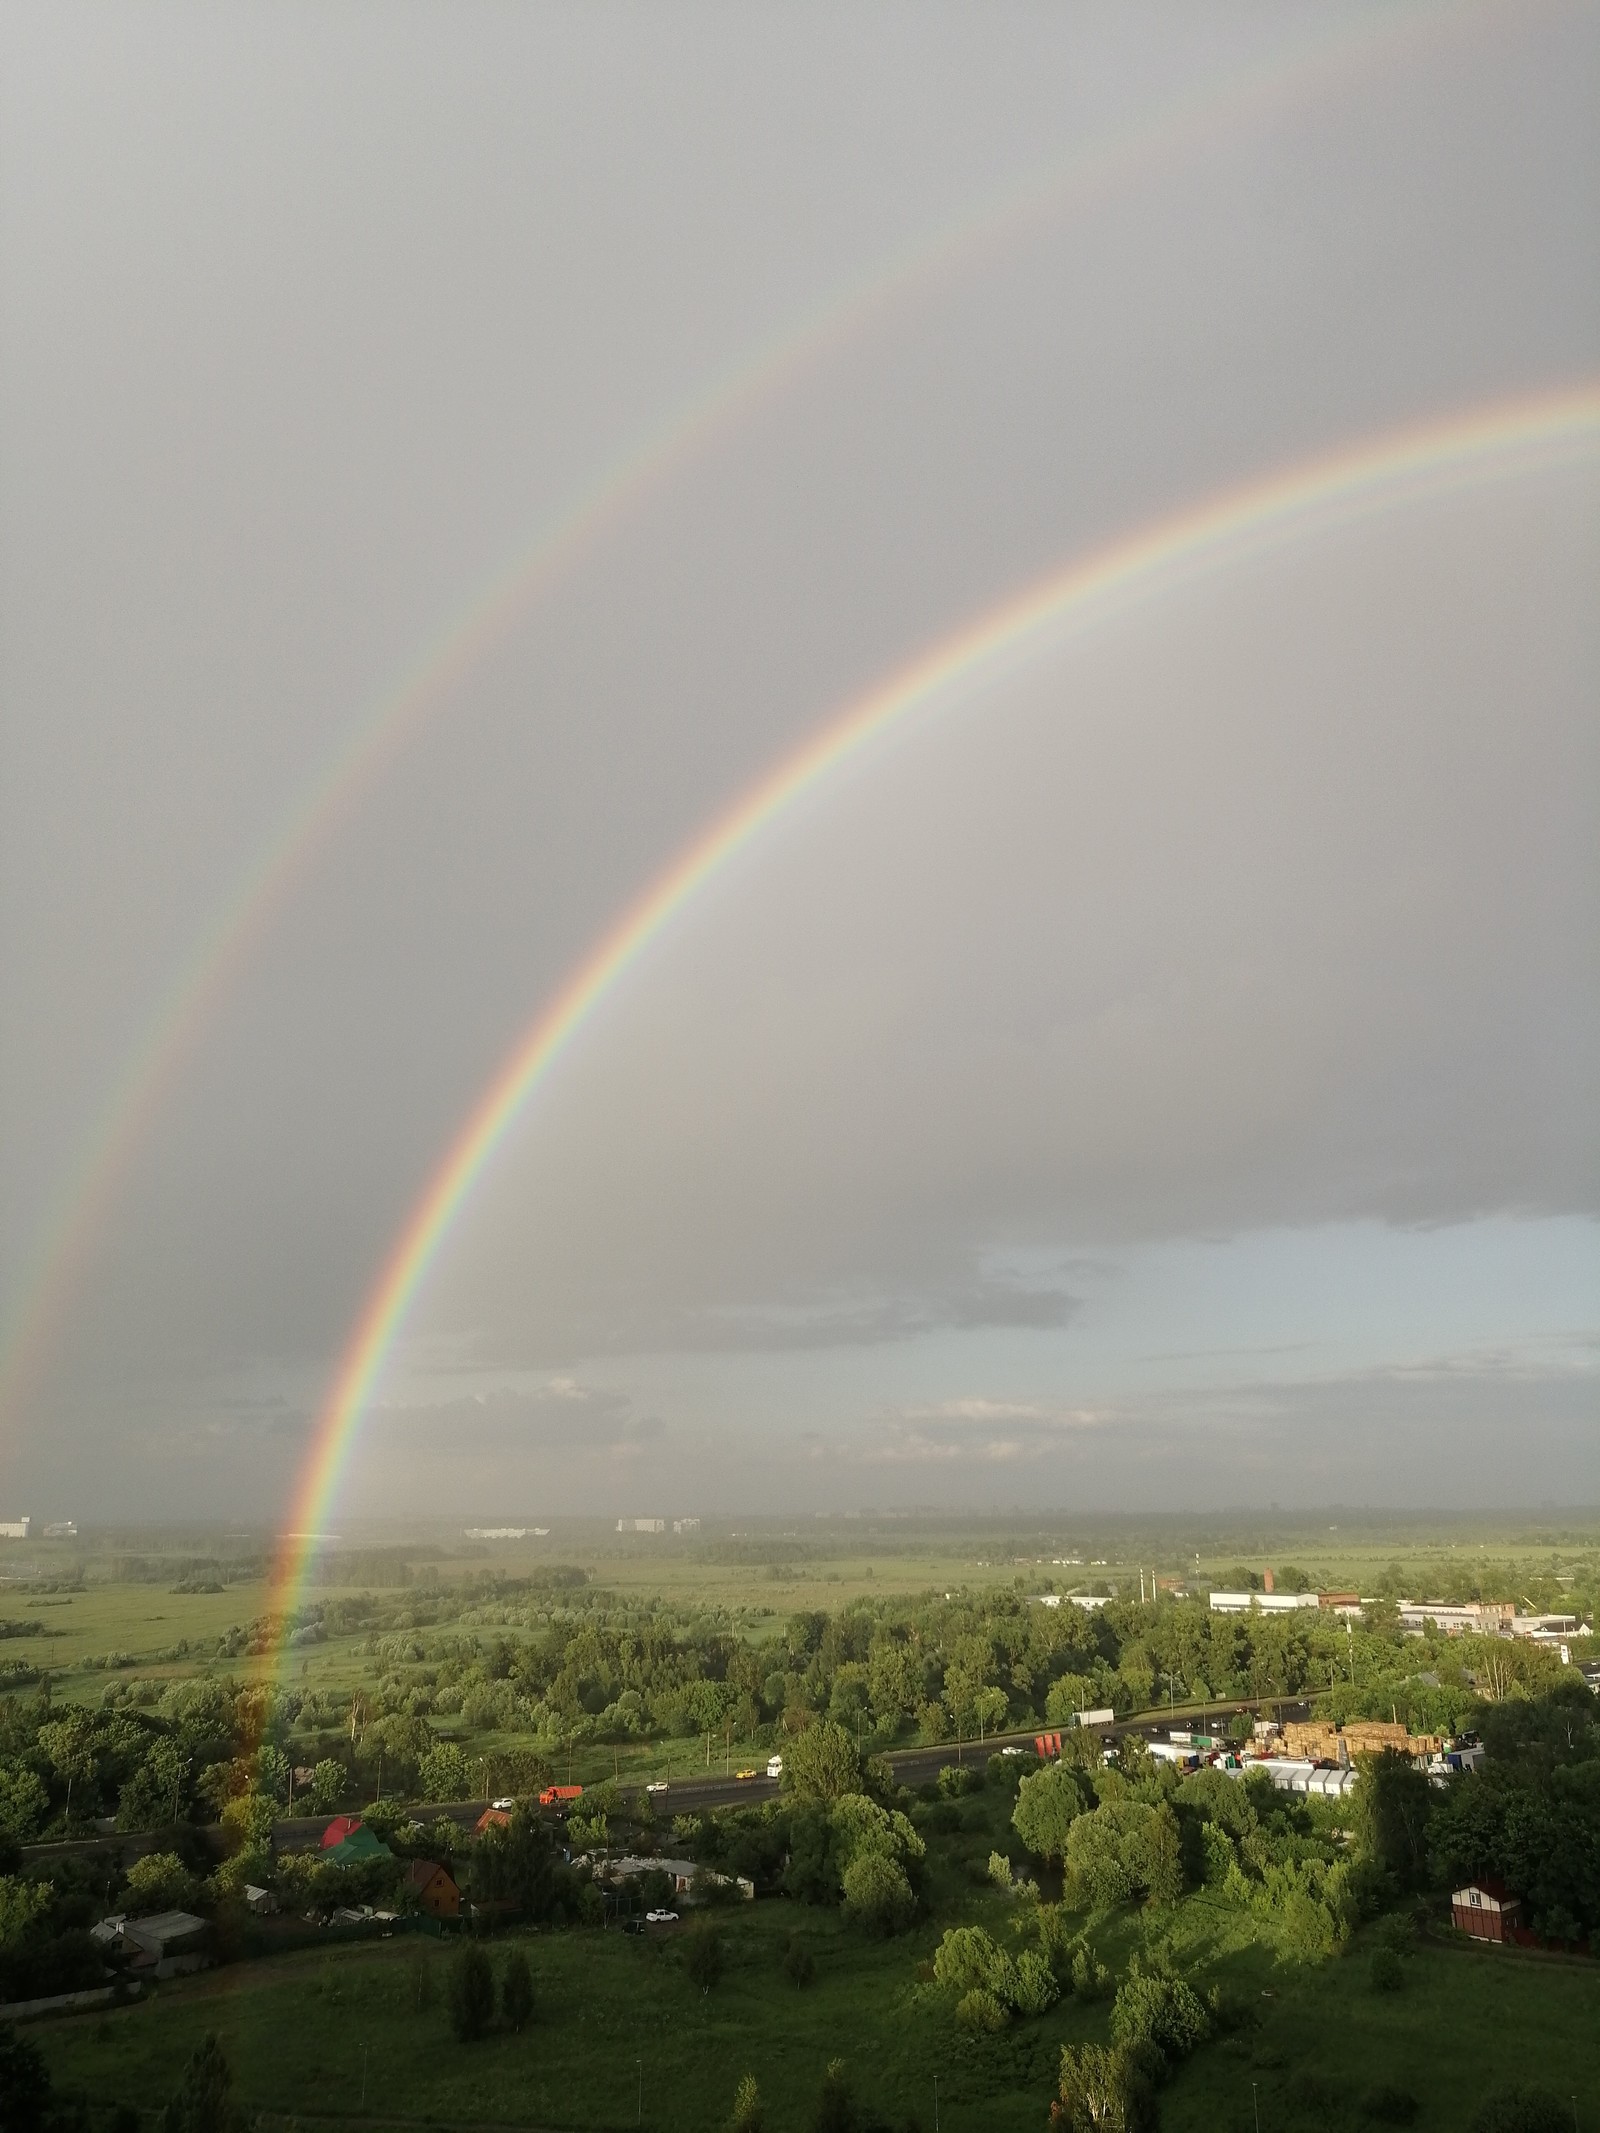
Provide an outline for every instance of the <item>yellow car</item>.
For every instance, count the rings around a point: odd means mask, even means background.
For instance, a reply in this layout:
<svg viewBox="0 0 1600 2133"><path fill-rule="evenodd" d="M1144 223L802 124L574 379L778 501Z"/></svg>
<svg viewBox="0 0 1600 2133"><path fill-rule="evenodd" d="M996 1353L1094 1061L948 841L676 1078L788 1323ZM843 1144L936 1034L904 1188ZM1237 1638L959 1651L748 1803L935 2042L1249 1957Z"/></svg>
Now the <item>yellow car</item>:
<svg viewBox="0 0 1600 2133"><path fill-rule="evenodd" d="M738 1780L748 1780L755 1779L760 1774L755 1768L744 1768L735 1773Z"/></svg>

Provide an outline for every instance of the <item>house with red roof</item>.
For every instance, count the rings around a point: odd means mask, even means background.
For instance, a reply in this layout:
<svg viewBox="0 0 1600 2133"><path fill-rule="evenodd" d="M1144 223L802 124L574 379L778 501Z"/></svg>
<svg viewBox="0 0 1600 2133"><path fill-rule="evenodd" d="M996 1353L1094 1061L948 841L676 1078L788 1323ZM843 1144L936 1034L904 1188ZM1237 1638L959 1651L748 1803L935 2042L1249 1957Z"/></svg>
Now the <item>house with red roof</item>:
<svg viewBox="0 0 1600 2133"><path fill-rule="evenodd" d="M343 1814L332 1818L324 1829L320 1841L321 1848L327 1850L341 1844L362 1827L362 1817Z"/></svg>

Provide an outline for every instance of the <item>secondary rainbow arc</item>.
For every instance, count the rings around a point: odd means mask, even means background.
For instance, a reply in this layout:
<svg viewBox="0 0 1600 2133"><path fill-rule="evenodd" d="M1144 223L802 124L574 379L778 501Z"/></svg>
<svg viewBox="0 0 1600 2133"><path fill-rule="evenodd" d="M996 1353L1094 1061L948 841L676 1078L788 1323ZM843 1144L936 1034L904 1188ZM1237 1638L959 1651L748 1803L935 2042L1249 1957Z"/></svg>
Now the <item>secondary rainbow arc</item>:
<svg viewBox="0 0 1600 2133"><path fill-rule="evenodd" d="M1600 380L1573 388L1481 407L1461 416L1364 440L1208 498L1071 562L943 638L836 714L719 817L633 902L543 1007L482 1095L421 1196L382 1269L344 1353L322 1412L286 1524L304 1535L325 1527L363 1415L427 1272L477 1181L535 1091L620 980L694 898L769 826L829 775L927 708L1055 632L1080 627L1190 577L1346 519L1367 518L1421 496L1590 461L1600 452ZM314 1544L285 1538L274 1583L278 1607L293 1606Z"/></svg>
<svg viewBox="0 0 1600 2133"><path fill-rule="evenodd" d="M50 1341L134 1156L239 968L278 915L317 852L333 837L392 751L576 558L677 470L808 368L922 288L955 274L1037 218L1073 209L1276 102L1315 92L1435 34L1458 33L1475 20L1514 19L1501 0L1445 0L1384 15L1218 81L1202 80L1144 122L986 201L834 297L697 394L632 450L606 465L552 526L518 550L424 646L305 787L185 953L114 1077L60 1179L23 1271L0 1317L0 1425L11 1415Z"/></svg>

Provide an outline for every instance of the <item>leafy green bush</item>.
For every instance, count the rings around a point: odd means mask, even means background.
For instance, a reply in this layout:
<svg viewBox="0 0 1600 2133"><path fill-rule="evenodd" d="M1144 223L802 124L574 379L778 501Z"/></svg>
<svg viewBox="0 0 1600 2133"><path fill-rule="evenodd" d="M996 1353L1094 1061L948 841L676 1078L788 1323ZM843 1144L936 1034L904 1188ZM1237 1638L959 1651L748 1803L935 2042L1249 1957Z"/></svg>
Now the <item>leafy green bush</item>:
<svg viewBox="0 0 1600 2133"><path fill-rule="evenodd" d="M1369 1984L1374 1993L1387 1994L1399 1991L1404 1983L1404 1969L1400 1958L1392 1948L1379 1946L1371 1956L1369 1966Z"/></svg>
<svg viewBox="0 0 1600 2133"><path fill-rule="evenodd" d="M960 2027L975 2033L993 2033L1005 2028L1008 2018L1007 2010L993 1993L981 1987L975 1987L962 1996L955 2009L955 2020Z"/></svg>
<svg viewBox="0 0 1600 2133"><path fill-rule="evenodd" d="M1139 1969L1136 1962L1115 1995L1110 2020L1113 2041L1127 2049L1148 2044L1167 2062L1180 2061L1206 2040L1210 2025L1206 2007L1188 1984L1178 1978Z"/></svg>
<svg viewBox="0 0 1600 2133"><path fill-rule="evenodd" d="M703 1924L691 1931L684 1944L684 1968L690 1980L704 1995L720 1981L724 1967L724 1945L720 1931Z"/></svg>
<svg viewBox="0 0 1600 2133"><path fill-rule="evenodd" d="M796 1936L790 1936L783 1953L782 1966L785 1977L797 1987L806 1987L814 1982L816 1971L814 1956L804 1941Z"/></svg>

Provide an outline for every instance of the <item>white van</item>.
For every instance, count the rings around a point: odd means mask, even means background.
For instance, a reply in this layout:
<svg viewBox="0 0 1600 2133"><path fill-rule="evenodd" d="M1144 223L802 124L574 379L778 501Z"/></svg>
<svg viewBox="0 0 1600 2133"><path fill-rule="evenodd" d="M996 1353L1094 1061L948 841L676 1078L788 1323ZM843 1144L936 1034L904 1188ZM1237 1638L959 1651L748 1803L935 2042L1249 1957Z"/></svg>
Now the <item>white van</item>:
<svg viewBox="0 0 1600 2133"><path fill-rule="evenodd" d="M769 1758L766 1768L766 1774L769 1779L780 1779L783 1773L783 1759L781 1754L775 1754Z"/></svg>

